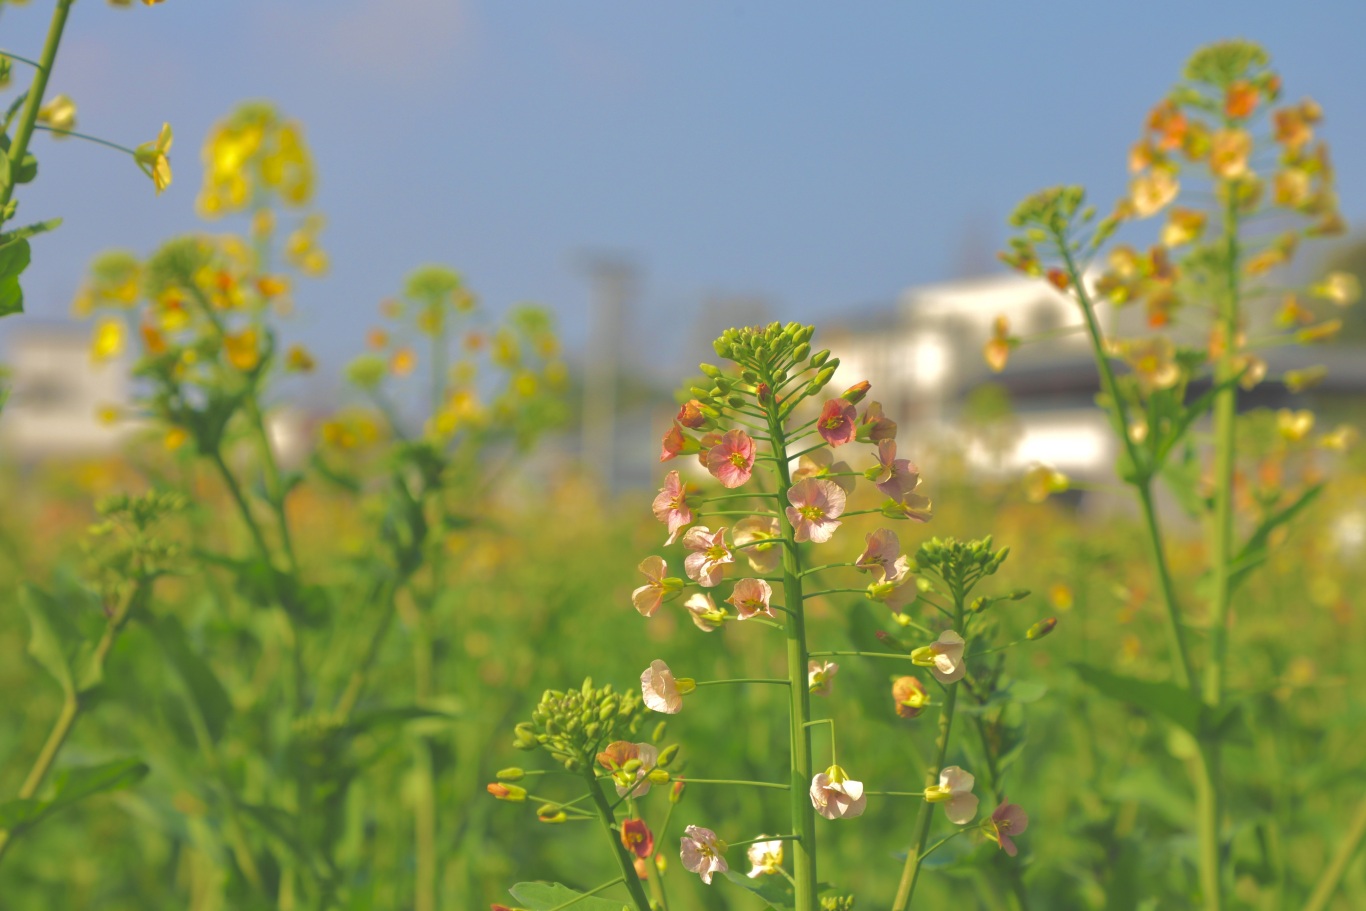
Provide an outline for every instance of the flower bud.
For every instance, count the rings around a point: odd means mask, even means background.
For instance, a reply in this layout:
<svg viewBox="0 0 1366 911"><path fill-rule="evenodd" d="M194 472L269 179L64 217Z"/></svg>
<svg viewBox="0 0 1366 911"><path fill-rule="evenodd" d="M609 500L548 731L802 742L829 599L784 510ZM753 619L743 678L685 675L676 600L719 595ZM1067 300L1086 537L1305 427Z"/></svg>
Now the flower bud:
<svg viewBox="0 0 1366 911"><path fill-rule="evenodd" d="M680 778L675 780L669 794L669 799L671 804L676 804L681 801L685 786L684 780Z"/></svg>
<svg viewBox="0 0 1366 911"><path fill-rule="evenodd" d="M668 865L667 855L663 852L655 853L654 860L656 868L661 875L666 873Z"/></svg>
<svg viewBox="0 0 1366 911"><path fill-rule="evenodd" d="M646 777L652 784L659 785L666 785L671 779L671 775L666 769L656 768L650 771Z"/></svg>
<svg viewBox="0 0 1366 911"><path fill-rule="evenodd" d="M1049 618L1042 620L1030 627L1026 633L1027 640L1036 640L1044 637L1048 635L1053 631L1057 624L1057 618Z"/></svg>
<svg viewBox="0 0 1366 911"><path fill-rule="evenodd" d="M869 391L872 386L868 381L864 380L846 389L841 395L842 399L852 404L857 404L862 401Z"/></svg>
<svg viewBox="0 0 1366 911"><path fill-rule="evenodd" d="M727 359L732 359L732 346L727 340L721 338L714 341L713 347L718 356Z"/></svg>
<svg viewBox="0 0 1366 911"><path fill-rule="evenodd" d="M680 744L672 744L661 751L657 759L657 766L662 767L667 767L676 757L680 748Z"/></svg>
<svg viewBox="0 0 1366 911"><path fill-rule="evenodd" d="M816 353L811 359L810 365L814 368L821 368L826 362L832 353L827 349Z"/></svg>
<svg viewBox="0 0 1366 911"><path fill-rule="evenodd" d="M681 695L686 695L695 691L697 687L695 679L690 677L677 677L675 681L676 688Z"/></svg>
<svg viewBox="0 0 1366 911"><path fill-rule="evenodd" d="M704 363L699 365L699 371L704 375L710 378L715 379L722 375L722 371L714 365Z"/></svg>
<svg viewBox="0 0 1366 911"><path fill-rule="evenodd" d="M760 380L760 376L752 369L747 368L741 371L741 378L747 383L754 385L758 384Z"/></svg>
<svg viewBox="0 0 1366 911"><path fill-rule="evenodd" d="M800 343L794 351L793 356L795 362L800 362L805 360L810 354L810 346L806 343Z"/></svg>
<svg viewBox="0 0 1366 911"><path fill-rule="evenodd" d="M639 758L631 758L622 767L623 771L630 774L633 774L640 769L643 763Z"/></svg>
<svg viewBox="0 0 1366 911"><path fill-rule="evenodd" d="M827 366L821 370L806 388L806 395L816 395L828 384L833 377L835 370L835 366Z"/></svg>
<svg viewBox="0 0 1366 911"><path fill-rule="evenodd" d="M697 386L692 386L689 390L690 394L702 402L709 402L713 397L711 391Z"/></svg>
<svg viewBox="0 0 1366 911"><path fill-rule="evenodd" d="M743 407L745 404L745 400L742 396L736 395L732 395L727 399L727 403L730 407L738 409Z"/></svg>
<svg viewBox="0 0 1366 911"><path fill-rule="evenodd" d="M516 767L509 767L497 772L495 777L502 781L506 781L513 782L521 780L525 777L525 773L523 769Z"/></svg>
<svg viewBox="0 0 1366 911"><path fill-rule="evenodd" d="M567 821L567 815L562 809L561 811L548 816L537 816L540 822L548 824L561 824Z"/></svg>
<svg viewBox="0 0 1366 911"><path fill-rule="evenodd" d="M497 799L512 802L520 802L525 801L528 793L525 788L515 785L510 785L494 782L486 786L487 791Z"/></svg>

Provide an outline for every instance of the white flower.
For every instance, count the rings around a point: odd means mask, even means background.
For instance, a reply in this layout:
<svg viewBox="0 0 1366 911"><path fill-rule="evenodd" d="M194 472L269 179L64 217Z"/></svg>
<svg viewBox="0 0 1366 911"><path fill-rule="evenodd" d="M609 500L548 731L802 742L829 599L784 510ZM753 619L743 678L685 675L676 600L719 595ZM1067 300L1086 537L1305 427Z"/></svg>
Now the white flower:
<svg viewBox="0 0 1366 911"><path fill-rule="evenodd" d="M665 661L656 659L640 676L644 704L653 711L669 714L678 714L681 710L683 700L674 676Z"/></svg>
<svg viewBox="0 0 1366 911"><path fill-rule="evenodd" d="M686 829L681 841L681 849L680 856L685 869L698 874L704 883L711 884L713 874L719 872L725 873L729 868L724 855L725 846L712 830L690 825Z"/></svg>
<svg viewBox="0 0 1366 911"><path fill-rule="evenodd" d="M862 782L850 779L841 767L833 765L824 772L816 774L813 778L810 790L812 803L817 812L828 819L851 818L861 815L866 807L866 798Z"/></svg>
<svg viewBox="0 0 1366 911"><path fill-rule="evenodd" d="M932 803L943 803L946 815L950 821L956 825L965 825L971 821L977 812L979 799L972 792L975 780L973 775L956 766L949 766L940 771L939 784L925 788L925 799Z"/></svg>
<svg viewBox="0 0 1366 911"><path fill-rule="evenodd" d="M761 875L781 873L784 856L783 842L779 840L757 841L749 846L747 853L752 869L746 874L750 878L756 878Z"/></svg>

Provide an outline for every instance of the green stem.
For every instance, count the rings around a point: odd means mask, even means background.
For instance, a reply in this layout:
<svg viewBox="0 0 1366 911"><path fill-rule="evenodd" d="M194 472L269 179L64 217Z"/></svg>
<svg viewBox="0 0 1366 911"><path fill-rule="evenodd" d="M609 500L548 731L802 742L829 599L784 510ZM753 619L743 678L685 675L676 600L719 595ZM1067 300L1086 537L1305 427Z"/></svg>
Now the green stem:
<svg viewBox="0 0 1366 911"><path fill-rule="evenodd" d="M908 853L892 908L896 911L905 911L912 897L918 878L933 819L933 805L927 801L921 807L917 818L914 850ZM947 757L958 692L962 684L948 686L943 710L940 715L935 764L926 770L926 788L936 784ZM965 607L963 593L955 591L955 628L961 628Z"/></svg>
<svg viewBox="0 0 1366 911"><path fill-rule="evenodd" d="M696 681L695 686L700 687L710 685L751 683L764 684L791 685L791 681L787 678L731 678L727 679L704 681Z"/></svg>
<svg viewBox="0 0 1366 911"><path fill-rule="evenodd" d="M1359 805L1350 827L1329 864L1320 878L1302 911L1324 911L1340 884L1352 859L1366 838L1366 798Z"/></svg>
<svg viewBox="0 0 1366 911"><path fill-rule="evenodd" d="M745 847L756 843L768 841L790 841L797 840L800 836L788 834L790 835L765 835L742 841L726 843L728 848Z"/></svg>
<svg viewBox="0 0 1366 911"><path fill-rule="evenodd" d="M1082 310L1094 359L1102 382L1102 387L1112 406L1108 411L1114 431L1121 440L1132 471L1137 475L1129 481L1137 488L1152 556L1162 590L1175 674L1180 685L1195 692L1196 681L1185 640L1179 603L1168 567L1152 498L1150 470L1129 433L1127 410L1106 351L1093 304L1086 289L1085 282L1072 257L1065 235L1059 233L1055 237L1078 302Z"/></svg>
<svg viewBox="0 0 1366 911"><path fill-rule="evenodd" d="M0 56L23 63L38 69L43 69L43 66L38 62L17 54L7 51L0 50Z"/></svg>
<svg viewBox="0 0 1366 911"><path fill-rule="evenodd" d="M56 0L44 46L22 109L18 125L8 155L11 162L21 162L26 154L49 78L58 51L70 8L74 0ZM7 205L12 198L15 186L12 175L10 182L0 190L0 207Z"/></svg>
<svg viewBox="0 0 1366 911"><path fill-rule="evenodd" d="M795 539L795 530L784 509L780 515L782 536L787 546L783 548L783 573L784 601L789 613L785 628L788 678L790 682L790 806L792 829L798 836L793 846L794 894L795 911L815 911L817 899L817 857L815 831L815 812L808 793L809 783L813 778L810 733L806 723L811 719L810 696L807 680L809 658L806 639L801 562ZM776 403L769 408L770 434L780 493L785 500L792 485L784 432Z"/></svg>
<svg viewBox="0 0 1366 911"><path fill-rule="evenodd" d="M613 812L597 779L590 767L584 777L597 810L604 834L610 844L622 873L620 881L625 884L638 911L651 911L649 900L635 871L633 855L621 844L614 827L615 821Z"/></svg>
<svg viewBox="0 0 1366 911"><path fill-rule="evenodd" d="M35 124L33 128L36 131L43 131L58 136L65 136L79 139L109 148L129 155L136 158L135 150L114 142L76 131L57 128L41 124Z"/></svg>
<svg viewBox="0 0 1366 911"><path fill-rule="evenodd" d="M680 779L685 785L702 784L733 785L787 790L791 787L787 784L746 780L722 779L700 779L688 777ZM805 785L801 790L805 793Z"/></svg>
<svg viewBox="0 0 1366 911"><path fill-rule="evenodd" d="M846 650L831 650L829 651L814 651L810 653L810 657L844 656L858 656L876 658L885 658L907 660L911 660L912 656L908 654L898 653L888 653Z"/></svg>

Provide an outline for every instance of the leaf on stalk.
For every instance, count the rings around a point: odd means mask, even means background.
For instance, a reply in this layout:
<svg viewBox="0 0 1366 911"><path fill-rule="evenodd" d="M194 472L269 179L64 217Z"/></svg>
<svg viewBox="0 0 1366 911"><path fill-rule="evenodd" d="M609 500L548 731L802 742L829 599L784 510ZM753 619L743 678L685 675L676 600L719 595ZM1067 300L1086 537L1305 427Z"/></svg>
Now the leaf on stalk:
<svg viewBox="0 0 1366 911"><path fill-rule="evenodd" d="M0 234L0 250L39 234L53 230L62 224L62 219L58 218L29 225Z"/></svg>
<svg viewBox="0 0 1366 911"><path fill-rule="evenodd" d="M168 616L150 622L148 626L184 686L193 709L200 717L209 736L215 742L221 737L232 710L230 697L212 670L192 649L183 627L175 617Z"/></svg>
<svg viewBox="0 0 1366 911"><path fill-rule="evenodd" d="M1293 502L1264 519L1235 556L1229 582L1230 594L1246 578L1255 567L1265 560L1268 554L1268 541L1273 531L1292 520L1318 497L1324 487L1323 482L1306 488Z"/></svg>
<svg viewBox="0 0 1366 911"><path fill-rule="evenodd" d="M0 317L23 311L23 294L19 281L19 277L29 264L31 259L29 243L22 239L0 248Z"/></svg>
<svg viewBox="0 0 1366 911"><path fill-rule="evenodd" d="M1074 662L1071 666L1082 680L1103 695L1164 717L1197 738L1201 736L1205 717L1203 704L1192 694L1174 683L1147 681L1116 674L1102 669Z"/></svg>
<svg viewBox="0 0 1366 911"><path fill-rule="evenodd" d="M55 778L52 798L45 800L33 799L8 801L0 804L0 831L33 826L51 814L95 795L129 788L139 783L150 771L142 761L134 758L125 758L96 765L72 767L61 770Z"/></svg>
<svg viewBox="0 0 1366 911"><path fill-rule="evenodd" d="M529 911L547 911L573 901L572 907L578 911L629 911L629 906L627 902L585 895L558 883L532 882L523 882L512 886L509 890L510 894Z"/></svg>
<svg viewBox="0 0 1366 911"><path fill-rule="evenodd" d="M76 636L74 629L62 611L61 605L50 595L37 587L29 585L22 589L21 603L30 620L31 634L28 651L49 674L57 681L68 696L75 694L75 686L70 661L70 650L68 646Z"/></svg>

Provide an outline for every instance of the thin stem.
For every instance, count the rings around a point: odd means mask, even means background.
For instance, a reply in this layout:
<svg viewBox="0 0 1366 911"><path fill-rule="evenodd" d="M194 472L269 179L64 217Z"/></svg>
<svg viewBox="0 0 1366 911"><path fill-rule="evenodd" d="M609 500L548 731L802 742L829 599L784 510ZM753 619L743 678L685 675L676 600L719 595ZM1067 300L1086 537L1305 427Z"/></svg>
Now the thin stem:
<svg viewBox="0 0 1366 911"><path fill-rule="evenodd" d="M1366 838L1366 799L1362 799L1350 826L1328 866L1322 874L1309 899L1304 906L1303 911L1324 911L1340 885L1354 856Z"/></svg>
<svg viewBox="0 0 1366 911"><path fill-rule="evenodd" d="M850 593L854 594L867 595L867 589L863 588L834 588L808 593L805 597L812 598L831 595Z"/></svg>
<svg viewBox="0 0 1366 911"><path fill-rule="evenodd" d="M912 655L901 653L872 652L851 650L832 650L830 651L816 651L810 652L810 657L843 656L857 656L875 658L884 658L906 660L911 660Z"/></svg>
<svg viewBox="0 0 1366 911"><path fill-rule="evenodd" d="M709 685L732 684L745 684L749 683L787 685L791 685L791 681L787 678L729 678L725 679L702 681L695 681L695 686L700 687Z"/></svg>
<svg viewBox="0 0 1366 911"><path fill-rule="evenodd" d="M621 843L614 829L615 819L611 808L593 772L590 768L584 776L598 813L604 835L611 845L612 853L616 857L622 876L618 882L624 883L636 907L636 911L651 911L649 900L635 871L632 856Z"/></svg>
<svg viewBox="0 0 1366 911"><path fill-rule="evenodd" d="M941 847L953 839L976 827L964 827L955 831L949 835L941 839L925 850L918 860L922 862Z"/></svg>
<svg viewBox="0 0 1366 911"><path fill-rule="evenodd" d="M800 836L788 834L790 835L782 835L770 836L766 835L742 841L734 842L727 842L727 848L745 847L756 843L768 841L790 841L797 840Z"/></svg>
<svg viewBox="0 0 1366 911"><path fill-rule="evenodd" d="M731 500L756 498L760 497L767 498L777 498L779 494L772 492L751 491L748 492L720 495L702 498L696 501L699 505L709 503Z"/></svg>
<svg viewBox="0 0 1366 911"><path fill-rule="evenodd" d="M856 562L839 562L835 563L824 564L807 568L799 574L801 577L821 571L834 568L847 567L854 567L858 565Z"/></svg>
<svg viewBox="0 0 1366 911"><path fill-rule="evenodd" d="M17 164L23 160L30 142L37 117L58 50L71 5L75 0L56 0L44 46L22 109L18 125L8 155L9 159ZM0 190L0 208L11 202L15 185L12 174L9 183Z"/></svg>
<svg viewBox="0 0 1366 911"><path fill-rule="evenodd" d="M37 69L44 69L43 65L38 62L14 53L7 51L0 50L0 57L4 57L13 60L29 65Z"/></svg>
<svg viewBox="0 0 1366 911"><path fill-rule="evenodd" d="M688 777L681 780L687 785L700 784L734 785L785 790L789 790L790 786L783 783L763 782L746 780L724 779L700 779Z"/></svg>
<svg viewBox="0 0 1366 911"><path fill-rule="evenodd" d="M79 139L109 148L136 157L136 152L132 149L117 143L87 134L75 131L52 127L42 124L35 124L33 130L46 132L54 135L65 136Z"/></svg>

